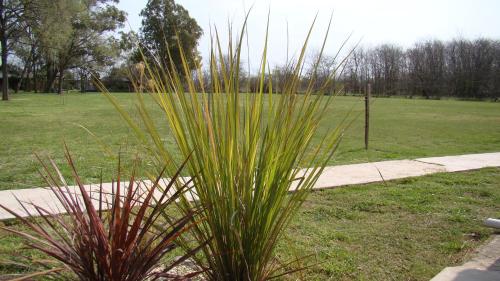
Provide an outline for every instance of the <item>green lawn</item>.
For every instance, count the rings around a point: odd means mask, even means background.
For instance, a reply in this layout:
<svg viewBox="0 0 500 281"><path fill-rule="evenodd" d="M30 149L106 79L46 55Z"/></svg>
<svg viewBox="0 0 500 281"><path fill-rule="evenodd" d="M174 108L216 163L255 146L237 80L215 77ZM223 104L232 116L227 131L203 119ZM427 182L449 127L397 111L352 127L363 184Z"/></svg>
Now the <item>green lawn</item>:
<svg viewBox="0 0 500 281"><path fill-rule="evenodd" d="M385 184L370 184L316 192L312 194L289 230L279 252L285 260L293 258L293 254L300 256L311 252L315 254L319 265L304 273L308 280L428 280L447 266L462 264L468 258L473 249L489 237L493 231L482 226L482 220L488 217L500 217L500 168L492 168L472 172L441 174L395 181Z"/></svg>
<svg viewBox="0 0 500 281"><path fill-rule="evenodd" d="M487 239L493 231L482 226L482 220L488 217L500 217L500 168L490 168L471 172L434 174L429 176L387 182L387 184L368 184L313 192L288 229L277 250L277 254L282 261L288 261L296 257L312 254L316 257L308 260L309 264L318 263L308 270L291 276L290 280L381 280L428 280L447 266L461 264L469 258L472 250ZM41 258L30 251L22 250L20 240L0 230L0 261L16 258L14 253ZM6 265L0 262L0 275L22 271L18 265ZM10 221L10 227L21 228L15 221Z"/></svg>
<svg viewBox="0 0 500 281"><path fill-rule="evenodd" d="M105 180L110 180L116 164L104 155L102 148L92 136L78 125L85 126L116 151L123 151L127 160L136 154L134 137L107 100L100 94L91 93L87 94L66 94L62 96L43 94L13 94L11 102L0 102L0 190L13 189L44 185L37 173L38 165L33 156L34 152L44 155L51 155L58 163L62 163L62 144L64 140L74 155L83 177L87 182L97 182L102 171ZM500 151L500 103L447 100L442 101L409 99L382 98L374 100L372 107L371 139L369 151L364 151L363 124L362 115L355 121L347 133L332 164L364 162L382 160L496 151ZM337 124L351 108L355 109L351 116L358 116L363 106L362 100L354 97L338 97L329 109L323 128ZM134 109L133 94L115 94L130 111ZM161 112L156 108L153 113L161 120ZM165 141L171 140L166 136Z"/></svg>

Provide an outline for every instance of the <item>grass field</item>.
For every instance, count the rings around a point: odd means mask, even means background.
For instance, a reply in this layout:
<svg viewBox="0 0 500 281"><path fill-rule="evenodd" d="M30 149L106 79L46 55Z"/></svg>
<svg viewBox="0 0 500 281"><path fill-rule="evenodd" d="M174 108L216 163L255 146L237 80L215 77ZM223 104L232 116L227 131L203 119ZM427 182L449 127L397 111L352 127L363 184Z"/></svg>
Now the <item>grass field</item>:
<svg viewBox="0 0 500 281"><path fill-rule="evenodd" d="M370 184L313 192L287 231L277 250L278 256L284 261L308 254L314 255L318 264L292 278L310 280L428 280L446 266L462 263L471 251L486 239L492 231L481 226L481 221L487 217L500 217L500 167L470 172L439 174L377 184ZM0 104L0 189L22 188L43 185L37 173L38 163L34 160L33 153L52 156L59 164L65 163L62 157L63 141L67 143L75 158L80 171L87 182L98 182L101 172L105 180L111 180L116 163L104 153L96 138L89 134L82 126L91 131L116 152L121 151L127 160L136 156L135 138L106 99L100 94L69 94L62 96L42 94L14 94L11 101ZM362 114L351 126L331 164L337 164L494 151L500 151L500 104L489 102L471 102L451 100L422 100L382 98L375 100L372 106L371 138L369 151L364 150ZM352 118L362 113L363 101L354 97L338 97L330 107L321 129L336 125L353 108ZM20 240L0 231L0 275L22 271L18 265L6 265L1 262L19 253L33 255L31 251L21 250ZM134 111L134 100L132 94L115 94L128 110ZM153 113L161 124L161 111L153 106ZM12 227L20 228L16 221L9 221ZM171 140L166 134L164 139L167 143Z"/></svg>
<svg viewBox="0 0 500 281"><path fill-rule="evenodd" d="M287 234L280 251L286 258L291 258L291 254L295 253L299 256L312 251L318 258L319 265L306 272L307 280L428 280L447 266L461 264L468 258L468 254L489 236L492 231L482 226L482 220L488 217L500 217L500 167L471 172L441 174L395 181L385 184L372 184L315 192L311 195Z"/></svg>
<svg viewBox="0 0 500 281"><path fill-rule="evenodd" d="M470 257L471 251L486 240L492 231L482 226L482 220L487 217L500 217L500 168L491 168L461 173L446 173L388 182L387 184L370 184L313 192L287 231L277 250L278 255L283 262L310 254L315 255L307 262L316 265L304 272L291 276L290 280L374 280L378 281L395 280L428 280L447 266L460 264ZM20 240L0 230L0 261L16 258L14 253L37 257L33 252L22 250ZM18 265L6 265L0 262L0 274L14 273L24 270ZM10 227L21 228L14 220Z"/></svg>
<svg viewBox="0 0 500 281"><path fill-rule="evenodd" d="M136 152L134 147L135 139L109 102L102 95L95 93L86 94L66 94L62 96L47 94L14 94L11 101L0 103L0 190L23 188L44 185L37 173L38 163L33 156L34 152L53 157L57 163L64 163L62 157L63 141L67 143L76 160L83 178L88 182L97 182L102 171L105 180L110 180L117 164L106 156L95 138L80 126L86 127L116 151L120 151L125 154L125 158L133 158ZM368 151L364 151L362 100L355 97L338 97L329 108L328 115L321 127L334 126L353 108L352 117L359 116L349 129L336 155L331 164L337 164L420 157L496 151L500 151L500 103L447 100L430 100L383 98L375 99L372 105L370 147ZM134 98L131 93L115 94L126 108L134 110ZM162 114L156 106L152 106L154 114L161 123ZM165 141L172 141L166 136Z"/></svg>

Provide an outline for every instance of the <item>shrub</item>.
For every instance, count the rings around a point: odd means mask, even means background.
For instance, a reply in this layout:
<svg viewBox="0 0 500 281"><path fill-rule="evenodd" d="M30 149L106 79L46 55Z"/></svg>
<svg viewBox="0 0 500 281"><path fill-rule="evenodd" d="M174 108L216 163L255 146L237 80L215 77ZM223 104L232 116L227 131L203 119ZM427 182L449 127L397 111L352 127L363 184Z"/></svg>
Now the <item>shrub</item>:
<svg viewBox="0 0 500 281"><path fill-rule="evenodd" d="M103 189L102 182L97 191L90 189L83 184L78 174L70 154L66 148L66 159L71 169L76 186L68 186L54 162L46 163L40 159L44 171L43 175L61 208L58 213L67 213L61 216L41 206L19 201L26 214L17 213L1 205L0 206L12 214L31 231L20 231L13 228L2 228L24 239L26 246L39 251L65 265L60 268L53 268L29 275L26 277L48 274L61 274L61 270L66 268L80 280L93 281L118 281L155 280L161 277L183 280L199 273L194 272L186 276L178 276L167 272L194 254L198 249L192 249L176 261L166 266L160 266L162 258L177 247L176 240L193 226L194 209L183 213L175 219L162 220L167 210L186 189L186 184L181 184L179 176L183 163L167 184L162 184L162 171L152 182L136 180L134 170L128 182L121 182L122 171L119 163L117 180L113 185L111 194ZM163 231L156 231L159 226Z"/></svg>

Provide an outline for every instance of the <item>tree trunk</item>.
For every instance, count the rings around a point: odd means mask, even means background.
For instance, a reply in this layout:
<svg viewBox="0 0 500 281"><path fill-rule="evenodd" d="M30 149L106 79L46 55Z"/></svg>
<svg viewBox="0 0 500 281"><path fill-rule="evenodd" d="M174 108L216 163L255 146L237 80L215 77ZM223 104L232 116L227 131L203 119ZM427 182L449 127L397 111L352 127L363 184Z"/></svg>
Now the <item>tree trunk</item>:
<svg viewBox="0 0 500 281"><path fill-rule="evenodd" d="M58 84L58 94L60 95L62 94L62 90L63 74L63 70L61 70L59 71Z"/></svg>
<svg viewBox="0 0 500 281"><path fill-rule="evenodd" d="M48 61L46 68L47 68L46 75L46 82L44 91L48 93L48 92L52 92L53 85L55 81L56 77L56 71L54 70L53 63L49 62Z"/></svg>
<svg viewBox="0 0 500 281"><path fill-rule="evenodd" d="M80 91L81 93L85 93L86 91L86 76L82 70L80 73Z"/></svg>
<svg viewBox="0 0 500 281"><path fill-rule="evenodd" d="M33 66L33 62L32 62L29 67L26 74L25 83L25 91L27 92L31 92L32 90L32 80L30 80L32 76L31 77Z"/></svg>
<svg viewBox="0 0 500 281"><path fill-rule="evenodd" d="M22 83L23 83L27 72L29 73L29 69L31 68L31 62L33 54L33 47L31 47L30 54L24 66L18 83L16 86L15 93L16 93L20 90Z"/></svg>
<svg viewBox="0 0 500 281"><path fill-rule="evenodd" d="M51 83L52 77L51 72L52 74L51 64L52 63L48 62L46 64L46 75L45 79L44 92L48 93L51 92Z"/></svg>
<svg viewBox="0 0 500 281"><path fill-rule="evenodd" d="M4 30L2 30L1 39L1 46L2 50L1 54L2 62L2 100L6 101L9 100L8 89L9 80L8 78L7 57L8 56L7 49L7 38L6 38Z"/></svg>
<svg viewBox="0 0 500 281"><path fill-rule="evenodd" d="M15 93L18 93L20 89L26 75L30 66L30 62L31 58L30 57L24 66L20 77L15 89Z"/></svg>
<svg viewBox="0 0 500 281"><path fill-rule="evenodd" d="M7 33L5 29L6 27L5 17L4 4L4 0L0 0L0 31L1 51L2 67L1 65L2 71L2 100L6 101L9 100L8 91L8 76L7 59L8 55L7 42Z"/></svg>
<svg viewBox="0 0 500 281"><path fill-rule="evenodd" d="M38 93L38 84L37 71L37 67L35 62L33 65L33 84L34 92L37 93Z"/></svg>
<svg viewBox="0 0 500 281"><path fill-rule="evenodd" d="M86 92L85 85L85 81L83 77L81 77L80 80L80 93L84 93Z"/></svg>

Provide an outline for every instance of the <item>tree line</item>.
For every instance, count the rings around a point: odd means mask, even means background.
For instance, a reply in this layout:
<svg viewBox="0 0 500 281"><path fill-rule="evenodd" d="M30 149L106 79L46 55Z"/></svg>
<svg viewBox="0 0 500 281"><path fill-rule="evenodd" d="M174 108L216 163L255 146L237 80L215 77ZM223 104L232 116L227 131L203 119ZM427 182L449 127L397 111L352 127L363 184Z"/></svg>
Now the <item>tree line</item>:
<svg viewBox="0 0 500 281"><path fill-rule="evenodd" d="M484 99L498 99L500 95L500 40L482 39L471 40L461 39L456 39L450 41L430 40L416 43L412 47L405 49L396 45L384 44L371 48L357 47L347 61L339 80L347 92L356 93L364 93L369 82L372 86L372 91L374 95L389 96L397 95L406 96L422 96L426 98L456 97L461 98Z"/></svg>
<svg viewBox="0 0 500 281"><path fill-rule="evenodd" d="M196 48L202 31L196 22L183 7L172 0L149 0L141 13L142 18L142 26L139 33L122 31L127 15L116 6L118 0L0 0L0 33L2 68L2 100L8 100L10 91L55 92L61 94L63 90L78 89L83 92L90 87L95 89L92 84L93 77L103 79L110 88L118 88L122 90L130 90L128 67L143 60L158 61L164 65L167 52L173 54L175 65L181 64L177 46L181 45L190 58L188 62L192 68L200 59Z"/></svg>
<svg viewBox="0 0 500 281"><path fill-rule="evenodd" d="M344 50L347 55L341 56L337 54L333 57L327 49L324 54L314 50L308 54L306 66L301 71L302 80L298 91L306 91L307 87L312 87L314 91L330 94L335 92L364 95L367 89L367 85L371 83L372 95L379 96L396 96L433 98L454 97L466 99L489 99L498 100L500 96L500 40L482 39L471 40L463 39L455 39L450 41L430 40L415 43L412 47L405 48L392 44L383 44L373 47L358 46L354 48ZM265 78L264 87L278 93L284 90L282 86L292 74L295 69L296 62L292 59L282 64L274 65ZM258 90L260 78L249 73L245 74L240 82L243 91L254 92ZM203 83L206 87L206 91L211 92L210 73L205 72ZM242 64L240 73L245 72L245 68ZM227 54L221 60L228 61Z"/></svg>
<svg viewBox="0 0 500 281"><path fill-rule="evenodd" d="M186 54L188 68L194 69L203 64L197 46L203 31L185 8L171 0L149 0L141 11L142 25L138 33L121 31L128 15L116 7L117 0L0 0L0 35L2 68L2 99L8 99L9 88L14 91L56 92L61 94L63 90L76 89L83 92L90 88L95 90L92 84L92 77L98 77L110 91L134 91L130 80L134 73L134 65L143 61L160 65L165 69L172 67L183 69L182 60L179 54L179 45ZM342 88L346 93L364 94L368 83L372 85L372 94L380 96L422 96L428 98L452 97L483 99L498 99L500 95L500 41L488 39L467 40L457 39L449 41L431 40L419 42L406 49L393 44L384 44L373 47L356 47L346 59L330 55L327 49L324 54L314 51L308 55L309 64L300 72L305 81L313 81L312 85L305 82L298 90L311 87L317 91L333 92ZM281 64L273 66L265 77L264 85L276 92L280 92L295 68L294 59ZM247 91L256 91L261 78L252 75L241 60L240 73L243 80L239 84ZM202 81L209 93L213 86L208 69L209 60L203 66L203 77L195 77L200 73L193 71L194 78ZM227 54L218 64L230 61ZM326 83L330 76L336 78L330 83Z"/></svg>

